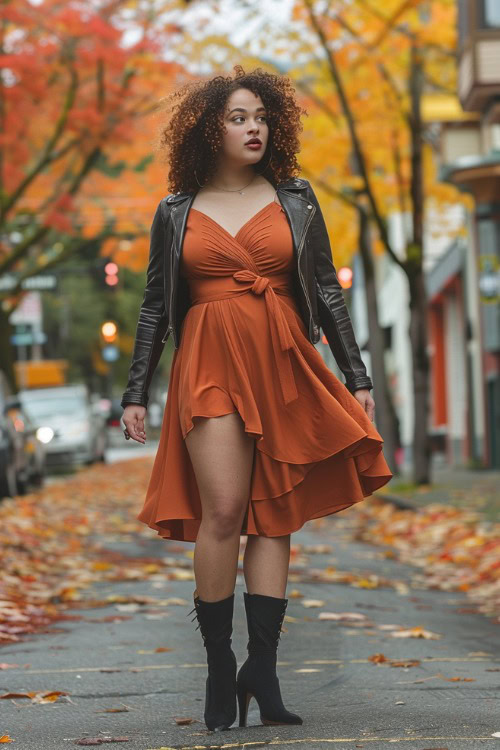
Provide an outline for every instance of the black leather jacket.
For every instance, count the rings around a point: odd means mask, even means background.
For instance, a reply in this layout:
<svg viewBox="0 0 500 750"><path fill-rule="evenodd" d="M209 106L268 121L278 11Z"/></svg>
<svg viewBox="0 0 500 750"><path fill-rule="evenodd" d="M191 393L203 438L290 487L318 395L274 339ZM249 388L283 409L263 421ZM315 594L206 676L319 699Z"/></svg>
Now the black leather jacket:
<svg viewBox="0 0 500 750"><path fill-rule="evenodd" d="M372 382L363 363L332 259L328 234L320 207L309 181L299 178L293 178L274 186L291 228L296 264L293 273L293 284L300 313L312 344L319 342L321 326L338 365L345 377L345 385L352 392L359 389L372 388ZM137 404L147 407L151 380L169 334L172 334L175 348L179 347L182 323L190 305L189 287L186 280L179 273L182 246L188 214L196 193L173 193L160 201L151 225L149 261L145 291L139 315L134 347L127 386L120 405Z"/></svg>

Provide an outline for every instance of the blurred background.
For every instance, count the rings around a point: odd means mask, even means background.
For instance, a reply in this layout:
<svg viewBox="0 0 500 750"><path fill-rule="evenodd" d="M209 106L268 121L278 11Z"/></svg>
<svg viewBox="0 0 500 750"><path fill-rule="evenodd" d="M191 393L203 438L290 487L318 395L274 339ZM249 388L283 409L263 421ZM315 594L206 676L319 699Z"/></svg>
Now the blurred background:
<svg viewBox="0 0 500 750"><path fill-rule="evenodd" d="M328 226L334 260L367 368L374 382L377 427L385 441L385 455L401 486L431 485L437 472L491 472L500 469L500 2L494 0L224 0L18 0L1 4L0 101L0 496L20 494L42 484L46 476L139 450L123 440L120 399L125 387L145 280L152 217L158 201L168 193L166 169L155 153L155 140L162 121L161 99L187 81L231 72L235 63L289 75L307 112L301 140L301 175L312 182ZM169 338L152 383L147 420L149 450L154 450L166 399L174 343ZM324 336L317 346L328 365L342 379Z"/></svg>

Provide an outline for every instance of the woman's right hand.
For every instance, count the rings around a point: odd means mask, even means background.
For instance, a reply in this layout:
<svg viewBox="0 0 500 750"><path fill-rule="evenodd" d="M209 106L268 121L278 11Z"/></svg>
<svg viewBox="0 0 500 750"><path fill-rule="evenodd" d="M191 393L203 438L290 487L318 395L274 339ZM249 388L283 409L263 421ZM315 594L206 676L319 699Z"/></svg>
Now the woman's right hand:
<svg viewBox="0 0 500 750"><path fill-rule="evenodd" d="M146 434L144 426L144 419L147 409L143 406L135 404L130 404L125 407L122 418L130 437L140 443L145 444L146 440Z"/></svg>

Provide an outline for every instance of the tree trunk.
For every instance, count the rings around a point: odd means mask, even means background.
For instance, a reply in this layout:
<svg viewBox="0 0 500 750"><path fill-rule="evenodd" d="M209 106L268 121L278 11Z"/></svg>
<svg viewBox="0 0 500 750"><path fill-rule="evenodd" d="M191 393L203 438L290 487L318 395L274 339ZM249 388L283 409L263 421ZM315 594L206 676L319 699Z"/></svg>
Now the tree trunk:
<svg viewBox="0 0 500 750"><path fill-rule="evenodd" d="M373 390L376 407L375 415L376 425L384 441L384 455L392 472L397 475L396 451L399 445L399 425L389 389L385 370L383 333L379 322L374 267L369 238L369 221L364 209L360 205L358 209L359 223L359 249L363 264L369 336L369 347L374 386Z"/></svg>
<svg viewBox="0 0 500 750"><path fill-rule="evenodd" d="M414 479L415 484L428 484L430 480L430 442L428 432L429 389L429 359L427 349L427 306L424 276L423 269L418 273L414 272L410 280L410 319L409 332L411 344L413 367L414 417L413 461Z"/></svg>
<svg viewBox="0 0 500 750"><path fill-rule="evenodd" d="M14 333L14 329L9 320L10 313L4 311L0 303L0 351L3 353L0 361L0 369L4 374L13 393L17 392L17 385L15 379L13 351L13 347L10 341L10 336Z"/></svg>
<svg viewBox="0 0 500 750"><path fill-rule="evenodd" d="M413 371L414 413L413 459L414 483L419 484L430 483L430 442L427 430L429 398L429 362L427 348L428 341L427 320L427 307L423 260L424 187L423 178L423 127L421 108L423 86L422 51L412 42L410 63L409 88L411 107L409 119L411 142L411 159L412 167L410 185L412 204L413 238L407 248L406 267L409 285L410 301L410 324L409 331L411 343Z"/></svg>

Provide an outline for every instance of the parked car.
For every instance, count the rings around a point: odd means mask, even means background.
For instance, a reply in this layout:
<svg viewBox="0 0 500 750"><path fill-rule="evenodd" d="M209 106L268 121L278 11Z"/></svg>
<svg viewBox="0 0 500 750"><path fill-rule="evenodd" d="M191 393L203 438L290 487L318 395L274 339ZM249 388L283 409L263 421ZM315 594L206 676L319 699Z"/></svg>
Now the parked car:
<svg viewBox="0 0 500 750"><path fill-rule="evenodd" d="M18 494L17 487L16 467L19 459L16 452L7 418L3 412L0 415L0 498L7 496L14 496Z"/></svg>
<svg viewBox="0 0 500 750"><path fill-rule="evenodd" d="M46 465L45 449L43 443L38 439L36 426L16 396L11 393L6 381L3 376L0 380L0 497L24 494L33 488L42 486L45 477Z"/></svg>
<svg viewBox="0 0 500 750"><path fill-rule="evenodd" d="M91 401L88 390L84 384L21 390L18 395L26 410L37 426L39 439L45 443L48 465L57 466L72 466L82 464L90 464L99 460L104 462L107 445L107 435L105 427L105 419L101 409Z"/></svg>
<svg viewBox="0 0 500 750"><path fill-rule="evenodd" d="M125 441L123 432L125 426L122 420L123 408L120 402L122 397L113 397L110 402L110 406L107 417L106 422L108 430L108 434L111 444L115 447L122 447L125 445Z"/></svg>

